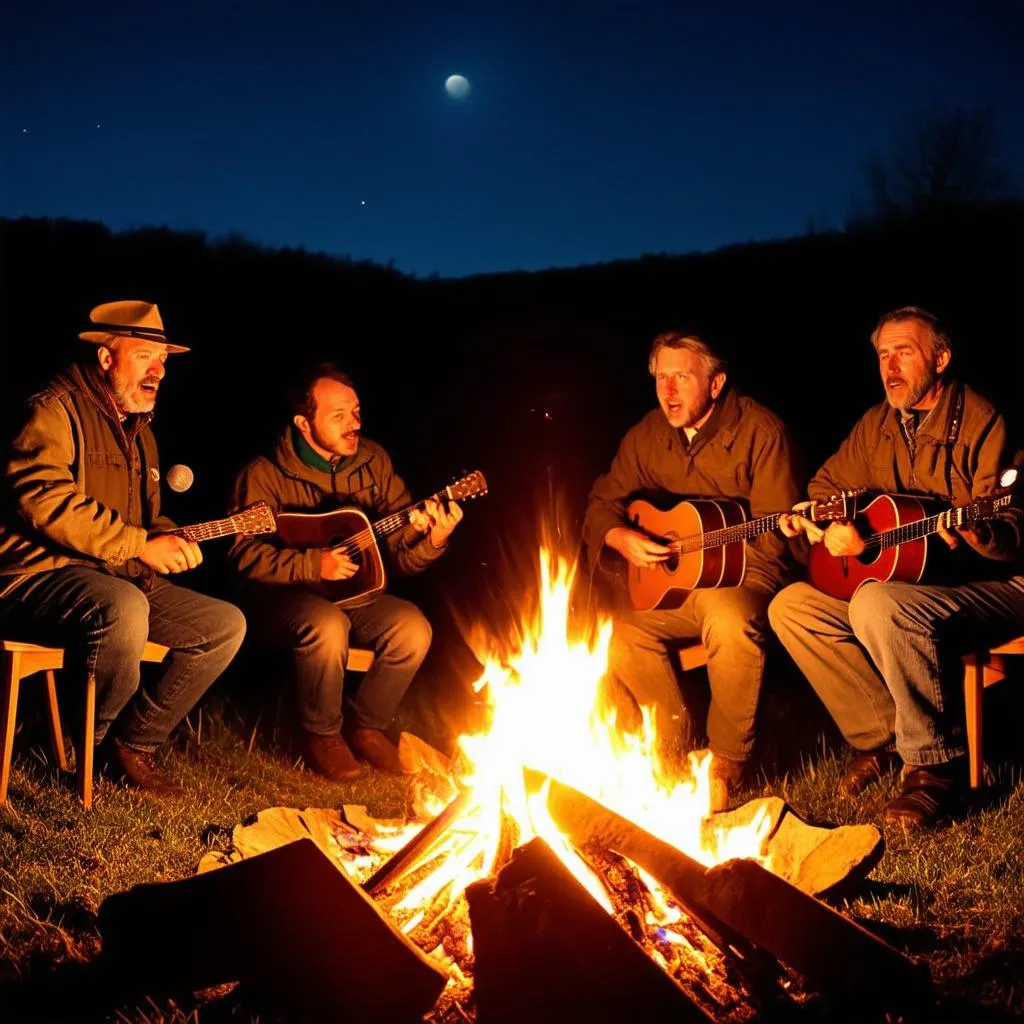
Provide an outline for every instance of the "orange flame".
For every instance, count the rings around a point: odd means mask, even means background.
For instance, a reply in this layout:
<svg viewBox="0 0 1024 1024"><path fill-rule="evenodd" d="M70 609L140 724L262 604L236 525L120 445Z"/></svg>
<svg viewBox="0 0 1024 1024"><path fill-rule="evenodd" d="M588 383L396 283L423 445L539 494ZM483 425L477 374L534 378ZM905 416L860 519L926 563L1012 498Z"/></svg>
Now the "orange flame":
<svg viewBox="0 0 1024 1024"><path fill-rule="evenodd" d="M492 651L476 651L485 667L474 688L488 697L491 714L486 732L461 736L459 743L472 770L461 782L471 790L471 800L434 852L438 867L414 885L392 909L413 915L401 926L407 934L421 922L423 909L446 890L449 906L470 883L493 873L506 817L514 821L520 845L539 835L550 845L570 871L610 913L613 908L601 881L594 875L561 834L547 811L547 786L531 795L524 781L524 768L532 768L579 790L707 866L735 857L762 858L762 848L770 822L762 814L748 826L726 830L701 828L711 809L709 776L710 758L690 756L690 776L666 780L655 752L655 734L649 709L643 709L642 728L636 733L623 732L612 712L601 713L600 686L606 671L611 622L602 620L591 643L569 639L570 598L575 569L548 551L541 550L541 601L535 622L524 629L521 649L504 660ZM647 879L660 911L658 925L669 925L675 919L654 879Z"/></svg>

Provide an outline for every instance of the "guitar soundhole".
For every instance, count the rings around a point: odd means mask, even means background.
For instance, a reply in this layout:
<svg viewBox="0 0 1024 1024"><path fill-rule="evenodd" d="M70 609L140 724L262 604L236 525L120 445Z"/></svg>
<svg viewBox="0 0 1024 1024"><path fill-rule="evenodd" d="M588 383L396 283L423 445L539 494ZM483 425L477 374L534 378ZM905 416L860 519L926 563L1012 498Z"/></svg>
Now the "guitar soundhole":
<svg viewBox="0 0 1024 1024"><path fill-rule="evenodd" d="M678 571L680 560L680 555L677 549L673 548L669 556L663 564L665 571L669 573L674 573ZM664 544L672 544L678 540L678 535L671 535L664 538Z"/></svg>

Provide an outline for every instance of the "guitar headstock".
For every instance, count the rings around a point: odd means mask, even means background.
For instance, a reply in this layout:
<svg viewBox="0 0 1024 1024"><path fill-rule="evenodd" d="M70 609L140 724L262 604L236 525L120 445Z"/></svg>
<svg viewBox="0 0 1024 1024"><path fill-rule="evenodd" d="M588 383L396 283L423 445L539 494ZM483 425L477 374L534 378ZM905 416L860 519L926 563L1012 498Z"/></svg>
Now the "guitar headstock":
<svg viewBox="0 0 1024 1024"><path fill-rule="evenodd" d="M239 534L246 536L276 532L276 523L272 508L264 501L257 501L231 516L232 523L236 526Z"/></svg>
<svg viewBox="0 0 1024 1024"><path fill-rule="evenodd" d="M962 523L976 522L995 517L998 510L1011 504L1019 479L1019 472L1017 467L1012 467L1000 473L999 486L988 494L981 497L962 507L960 519Z"/></svg>
<svg viewBox="0 0 1024 1024"><path fill-rule="evenodd" d="M464 476L447 487L444 492L449 500L459 501L480 496L486 495L488 490L486 479L481 471L477 470Z"/></svg>
<svg viewBox="0 0 1024 1024"><path fill-rule="evenodd" d="M805 516L812 521L845 521L852 520L856 513L857 498L864 493L864 488L841 491L824 500L812 502Z"/></svg>

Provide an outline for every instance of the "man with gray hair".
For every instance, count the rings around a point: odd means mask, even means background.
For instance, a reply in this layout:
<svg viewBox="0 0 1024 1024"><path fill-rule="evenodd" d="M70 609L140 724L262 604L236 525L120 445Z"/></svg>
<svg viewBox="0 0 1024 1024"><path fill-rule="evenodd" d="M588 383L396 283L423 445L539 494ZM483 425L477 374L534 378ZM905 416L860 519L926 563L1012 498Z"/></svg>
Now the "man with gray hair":
<svg viewBox="0 0 1024 1024"><path fill-rule="evenodd" d="M652 492L675 503L685 497L724 498L742 501L754 518L788 509L802 487L793 445L779 417L728 384L726 362L705 341L693 334L670 332L657 335L651 347L648 368L655 381L658 406L625 435L609 471L592 488L584 523L584 538L593 568L650 567L669 558L669 548L627 523L626 510L631 497ZM692 590L679 608L638 611L623 607L615 616L610 652L610 673L641 706L651 707L663 754L676 755L684 740L686 714L672 654L687 641L700 640L707 649L711 700L706 729L712 756L711 772L716 810L726 805L730 788L739 785L753 749L755 718L763 673L767 605L790 574L793 562L784 538L765 532L747 544L746 573L741 585L732 588Z"/></svg>
<svg viewBox="0 0 1024 1024"><path fill-rule="evenodd" d="M195 568L203 558L197 543L174 533L175 524L161 514L157 447L150 425L169 355L190 350L168 340L157 305L131 300L101 304L91 311L89 328L79 336L92 347L29 401L25 419L9 449L0 483L0 629L7 637L65 648L65 675L85 693L85 679L93 675L96 686L95 742L104 742L109 770L133 786L162 796L182 791L158 766L155 755L175 727L232 660L244 637L245 618L234 605L173 584L165 577ZM147 639L171 648L158 679L140 682L140 661Z"/></svg>
<svg viewBox="0 0 1024 1024"><path fill-rule="evenodd" d="M1020 575L1021 512L1008 507L991 520L939 533L948 549L957 549L943 583L864 582L849 601L821 592L808 583L795 583L780 592L769 607L771 626L826 706L855 752L841 786L847 796L855 796L903 763L901 792L885 806L884 819L912 826L929 826L955 811L967 783L961 658L965 645L996 644L1024 631L1024 575ZM887 494L906 493L940 499L944 505L963 505L994 490L1001 472L1014 461L1004 418L985 398L950 377L951 343L934 316L919 307L903 307L881 317L872 335L886 400L868 411L810 482L808 493L814 500L843 489L863 489ZM865 539L853 522L835 522L823 531L799 515L783 517L782 530L792 537L802 532L837 558L855 559L865 551Z"/></svg>

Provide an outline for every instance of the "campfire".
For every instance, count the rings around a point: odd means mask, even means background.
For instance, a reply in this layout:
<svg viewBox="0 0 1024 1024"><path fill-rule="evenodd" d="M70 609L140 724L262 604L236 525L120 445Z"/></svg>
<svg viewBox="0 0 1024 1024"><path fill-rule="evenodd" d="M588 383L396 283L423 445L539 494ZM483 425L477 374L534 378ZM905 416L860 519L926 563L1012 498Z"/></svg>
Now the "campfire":
<svg viewBox="0 0 1024 1024"><path fill-rule="evenodd" d="M821 995L848 1005L870 1003L889 988L911 998L922 991L922 975L907 958L814 897L865 876L882 856L882 836L870 825L821 830L805 824L778 798L758 799L727 813L712 815L708 756L691 755L684 765L661 762L651 715L644 709L638 730L624 729L603 689L611 624L602 621L590 635L572 635L570 608L574 571L566 561L542 551L539 603L511 650L486 637L475 642L483 670L474 687L488 712L481 730L461 737L452 761L405 735L401 749L421 762L420 812L414 823L375 821L360 806L325 812L276 809L235 830L235 853L211 856L196 879L163 887L206 885L192 897L205 907L207 930L192 936L195 983L242 977L283 993L290 972L304 973L303 996L319 1004L364 975L387 976L387 992L356 1008L348 996L337 1004L354 1019L477 1021L650 1019L739 1021L792 1015ZM235 875L234 917L247 917L247 957L224 957L209 922L232 917L209 912L215 877L258 864L266 850L282 880L255 908L248 890L267 892L269 875ZM183 891L112 897L105 921L105 949L131 957L130 910L188 921ZM314 877L321 926L347 929L334 958L298 924L285 934L278 918L290 910ZM262 827L270 838L247 839L246 831ZM259 937L276 931L279 949Z"/></svg>
<svg viewBox="0 0 1024 1024"><path fill-rule="evenodd" d="M610 851L580 851L552 816L549 805L553 781L572 788L707 867L741 856L771 866L766 841L773 822L766 808L760 808L749 823L710 828L709 756L690 755L688 772L673 778L657 756L659 746L648 709L644 709L640 731L624 732L602 691L612 624L602 621L594 638L570 637L570 604L574 570L563 560L543 551L540 564L541 596L535 620L524 627L520 649L505 655L496 645L476 651L485 668L474 686L490 710L484 731L460 737L449 807L436 796L427 810L438 816L423 830L382 829L369 845L343 832L338 835L341 863L354 879L368 887L406 936L441 962L451 978L450 992L464 999L473 967L472 931L468 923L467 887L495 875L515 850L541 838L571 875L611 917L626 915L655 960L674 973L705 976L722 955L689 923L685 912L647 871ZM373 872L404 846L405 856Z"/></svg>

